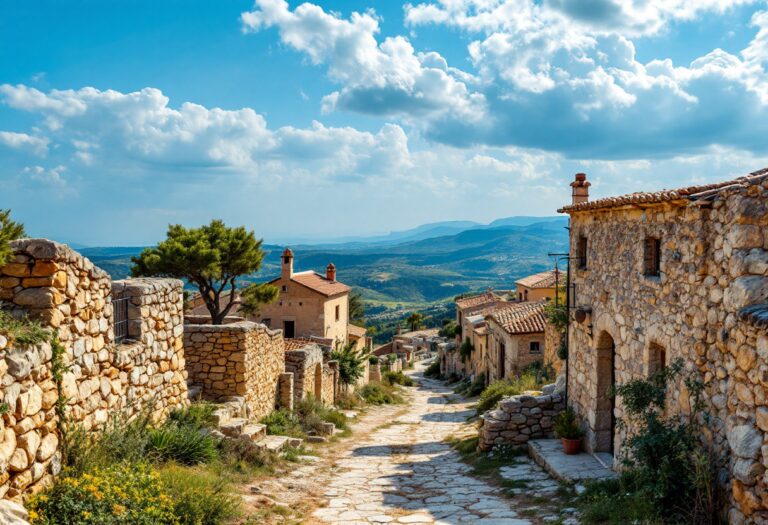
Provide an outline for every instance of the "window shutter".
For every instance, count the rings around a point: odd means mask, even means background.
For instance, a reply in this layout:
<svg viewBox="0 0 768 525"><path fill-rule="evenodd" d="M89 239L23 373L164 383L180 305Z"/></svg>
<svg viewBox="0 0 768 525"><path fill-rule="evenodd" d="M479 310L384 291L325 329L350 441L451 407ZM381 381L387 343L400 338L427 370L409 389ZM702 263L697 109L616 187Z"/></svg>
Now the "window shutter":
<svg viewBox="0 0 768 525"><path fill-rule="evenodd" d="M646 238L644 244L644 275L652 275L652 268L654 257L652 252L654 243L652 238Z"/></svg>

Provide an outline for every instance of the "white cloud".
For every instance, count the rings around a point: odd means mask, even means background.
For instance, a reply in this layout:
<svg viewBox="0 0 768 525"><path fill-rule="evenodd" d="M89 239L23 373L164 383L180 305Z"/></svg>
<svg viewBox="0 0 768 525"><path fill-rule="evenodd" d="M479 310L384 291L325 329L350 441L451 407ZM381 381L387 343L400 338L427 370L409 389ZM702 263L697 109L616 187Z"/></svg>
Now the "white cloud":
<svg viewBox="0 0 768 525"><path fill-rule="evenodd" d="M254 9L241 15L244 32L258 31L271 27L276 27L284 44L307 55L313 64L327 64L329 77L343 86L339 91L330 94L323 99L323 107L326 112L337 108L375 113L438 117L447 113L463 119L475 119L484 107L484 95L472 91L468 85L474 79L471 75L448 67L445 60L437 53L417 53L407 38L402 36L386 37L380 44L375 37L380 31L378 18L372 11L353 13L349 20L325 11L315 4L303 3L292 10L284 0L256 0Z"/></svg>
<svg viewBox="0 0 768 525"><path fill-rule="evenodd" d="M48 138L35 138L22 134L0 135L0 140L29 141L34 139L45 145L49 140L63 146L59 155L71 155L66 161L94 167L107 165L124 166L175 167L183 169L222 168L252 174L281 172L282 177L308 169L315 177L354 177L386 174L410 165L407 136L399 126L387 123L376 134L348 128L326 127L316 121L310 128L281 127L275 130L269 129L266 120L252 109L227 110L186 103L177 109L170 106L168 98L158 89L146 88L136 92L124 93L86 88L45 93L26 86L2 85L0 91L9 107L38 114L47 127Z"/></svg>
<svg viewBox="0 0 768 525"><path fill-rule="evenodd" d="M47 169L41 166L34 166L26 167L22 170L22 174L30 180L48 187L55 190L62 190L67 188L67 183L62 174L68 169L64 166L60 165L50 169Z"/></svg>
<svg viewBox="0 0 768 525"><path fill-rule="evenodd" d="M29 151L38 156L45 156L48 150L48 145L49 141L45 138L33 136L23 133L0 131L0 144L16 149Z"/></svg>

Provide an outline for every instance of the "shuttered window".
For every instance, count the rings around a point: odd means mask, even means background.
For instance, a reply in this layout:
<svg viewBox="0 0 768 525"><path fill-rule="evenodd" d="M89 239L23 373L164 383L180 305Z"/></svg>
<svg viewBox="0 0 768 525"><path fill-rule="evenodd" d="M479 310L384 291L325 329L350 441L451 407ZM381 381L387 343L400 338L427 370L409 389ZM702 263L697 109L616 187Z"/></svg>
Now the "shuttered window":
<svg viewBox="0 0 768 525"><path fill-rule="evenodd" d="M587 269L587 236L580 236L578 240L577 252L578 264L579 269Z"/></svg>
<svg viewBox="0 0 768 525"><path fill-rule="evenodd" d="M649 237L645 239L644 248L644 274L647 276L660 276L660 239Z"/></svg>

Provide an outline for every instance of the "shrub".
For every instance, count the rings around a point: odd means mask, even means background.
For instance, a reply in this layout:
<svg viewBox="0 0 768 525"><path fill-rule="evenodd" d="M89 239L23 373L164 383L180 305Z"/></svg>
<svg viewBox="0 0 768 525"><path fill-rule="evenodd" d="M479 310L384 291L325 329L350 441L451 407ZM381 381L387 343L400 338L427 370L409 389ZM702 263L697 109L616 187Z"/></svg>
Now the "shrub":
<svg viewBox="0 0 768 525"><path fill-rule="evenodd" d="M365 371L365 362L366 356L357 350L355 342L351 342L340 350L334 350L331 354L331 359L337 360L339 369L339 380L345 387L356 383L363 375Z"/></svg>
<svg viewBox="0 0 768 525"><path fill-rule="evenodd" d="M403 398L389 385L387 385L377 382L370 382L359 390L360 394L366 403L374 405L391 404L400 404L404 402Z"/></svg>
<svg viewBox="0 0 768 525"><path fill-rule="evenodd" d="M455 320L446 320L441 328L438 333L439 336L451 339L455 338L460 331L459 326Z"/></svg>
<svg viewBox="0 0 768 525"><path fill-rule="evenodd" d="M10 219L10 210L0 210L0 267L12 258L12 251L9 245L10 241L23 237L25 234L24 228L22 224L15 222Z"/></svg>
<svg viewBox="0 0 768 525"><path fill-rule="evenodd" d="M0 310L0 334L6 337L10 343L22 347L32 346L50 340L51 336L50 332L41 326L38 322L30 320L26 318L16 319L6 311Z"/></svg>
<svg viewBox="0 0 768 525"><path fill-rule="evenodd" d="M414 386L415 383L412 378L406 375L401 371L393 372L395 371L388 371L384 373L383 381L391 385L397 384L404 386Z"/></svg>
<svg viewBox="0 0 768 525"><path fill-rule="evenodd" d="M167 495L157 473L143 463L124 463L74 476L66 475L46 491L31 498L27 506L30 511L31 522L35 525L173 525L179 523L175 516L172 499Z"/></svg>
<svg viewBox="0 0 768 525"><path fill-rule="evenodd" d="M485 389L485 374L478 374L472 382L468 381L458 386L454 389L454 392L467 397L474 397L480 395Z"/></svg>
<svg viewBox="0 0 768 525"><path fill-rule="evenodd" d="M212 427L214 423L213 418L213 412L217 409L215 404L205 401L196 401L189 406L181 409L173 410L169 415L169 420L181 426L185 426L200 429Z"/></svg>
<svg viewBox="0 0 768 525"><path fill-rule="evenodd" d="M598 517L591 523L597 523L601 512L623 506L622 512L628 512L634 502L645 500L648 508L640 507L626 522L644 520L659 523L717 524L717 510L720 505L716 482L714 463L697 437L703 434L698 422L707 420L706 414L700 414L702 405L700 400L703 384L695 377L690 375L681 379L690 393L690 419L679 416L663 417L668 384L682 375L683 361L678 359L668 367L656 373L650 379L635 379L615 388L615 395L621 396L627 419L619 422L620 427L626 428L631 423L630 432L625 442L622 474L618 483L618 493L615 486L599 485L586 497L581 497L578 502L585 515Z"/></svg>
<svg viewBox="0 0 768 525"><path fill-rule="evenodd" d="M291 412L284 408L274 410L269 414L261 419L260 423L266 425L268 434L277 435L282 435L296 437L304 437L304 433L298 417Z"/></svg>
<svg viewBox="0 0 768 525"><path fill-rule="evenodd" d="M469 338L470 337L466 337L462 343L459 348L459 354L461 358L462 362L464 362L471 357L472 352L474 351L474 347Z"/></svg>
<svg viewBox="0 0 768 525"><path fill-rule="evenodd" d="M389 363L393 363L398 360L397 354L391 353L392 354L387 354L387 356L386 356Z"/></svg>
<svg viewBox="0 0 768 525"><path fill-rule="evenodd" d="M476 409L478 414L482 413L495 408L498 402L503 398L520 394L525 391L537 389L540 385L536 382L536 376L531 374L524 374L511 380L504 380L494 381L484 389L480 395Z"/></svg>
<svg viewBox="0 0 768 525"><path fill-rule="evenodd" d="M193 469L180 467L172 464L167 466L160 471L160 478L173 503L174 513L178 518L180 525L219 525L225 523L239 515L241 501L239 495L234 493L229 483L222 477L216 473L205 469L197 468Z"/></svg>
<svg viewBox="0 0 768 525"><path fill-rule="evenodd" d="M441 379L442 375L440 371L440 364L439 360L435 360L426 368L424 372L424 376L437 379Z"/></svg>
<svg viewBox="0 0 768 525"><path fill-rule="evenodd" d="M341 392L337 397L336 402L336 406L341 409L348 410L353 410L362 408L365 404L364 401L357 392Z"/></svg>
<svg viewBox="0 0 768 525"><path fill-rule="evenodd" d="M571 407L568 407L554 418L554 432L559 437L567 439L578 439L582 437L583 433L575 412Z"/></svg>
<svg viewBox="0 0 768 525"><path fill-rule="evenodd" d="M182 464L189 465L211 462L218 457L216 440L193 426L186 426L172 422L157 429L150 430L148 437L147 447L148 453L152 454L162 461L175 461Z"/></svg>
<svg viewBox="0 0 768 525"><path fill-rule="evenodd" d="M379 360L378 356L374 355L370 355L368 358L370 364L378 364Z"/></svg>
<svg viewBox="0 0 768 525"><path fill-rule="evenodd" d="M295 404L294 410L305 433L320 431L320 423L325 422L333 423L338 429L348 429L348 422L346 416L342 413L335 409L327 407L321 402L311 395Z"/></svg>

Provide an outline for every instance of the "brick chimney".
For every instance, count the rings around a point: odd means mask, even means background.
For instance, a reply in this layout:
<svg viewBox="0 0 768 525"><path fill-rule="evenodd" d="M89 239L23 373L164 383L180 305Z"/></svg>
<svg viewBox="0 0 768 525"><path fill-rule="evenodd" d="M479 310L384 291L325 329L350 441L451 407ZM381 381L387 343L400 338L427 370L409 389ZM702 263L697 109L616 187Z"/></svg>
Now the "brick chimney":
<svg viewBox="0 0 768 525"><path fill-rule="evenodd" d="M589 200L589 190L590 182L587 181L587 177L585 173L577 173L575 176L575 180L569 185L573 188L572 193L572 205L588 202Z"/></svg>
<svg viewBox="0 0 768 525"><path fill-rule="evenodd" d="M293 263L294 255L292 251L287 247L282 254L281 275L282 280L290 280L293 274Z"/></svg>
<svg viewBox="0 0 768 525"><path fill-rule="evenodd" d="M336 269L335 264L331 263L327 266L326 271L326 278L331 281L336 281Z"/></svg>

